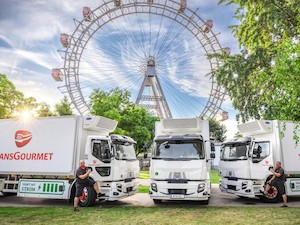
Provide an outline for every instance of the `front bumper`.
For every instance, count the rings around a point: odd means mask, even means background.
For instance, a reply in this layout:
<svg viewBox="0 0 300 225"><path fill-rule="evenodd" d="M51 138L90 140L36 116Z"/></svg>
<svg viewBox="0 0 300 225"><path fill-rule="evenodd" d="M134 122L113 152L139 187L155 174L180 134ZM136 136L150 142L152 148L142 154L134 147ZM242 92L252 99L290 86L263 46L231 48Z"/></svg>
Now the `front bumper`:
<svg viewBox="0 0 300 225"><path fill-rule="evenodd" d="M185 200L204 201L209 199L211 192L211 186L209 181L189 181L186 183L169 183L166 181L159 181L151 180L151 184L149 190L150 197L153 199L162 200ZM203 187L200 192L198 192L199 184L203 185ZM152 183L153 185L154 183L157 188L153 188Z"/></svg>
<svg viewBox="0 0 300 225"><path fill-rule="evenodd" d="M223 178L220 181L219 188L222 192L236 195L245 197L254 198L262 195L262 191L264 190L264 186L263 181L257 180L234 179Z"/></svg>
<svg viewBox="0 0 300 225"><path fill-rule="evenodd" d="M115 201L121 199L135 194L138 190L138 181L137 179L133 179L130 181L121 181L103 182L101 185L100 192L105 194L105 196L99 198L99 199L111 201Z"/></svg>

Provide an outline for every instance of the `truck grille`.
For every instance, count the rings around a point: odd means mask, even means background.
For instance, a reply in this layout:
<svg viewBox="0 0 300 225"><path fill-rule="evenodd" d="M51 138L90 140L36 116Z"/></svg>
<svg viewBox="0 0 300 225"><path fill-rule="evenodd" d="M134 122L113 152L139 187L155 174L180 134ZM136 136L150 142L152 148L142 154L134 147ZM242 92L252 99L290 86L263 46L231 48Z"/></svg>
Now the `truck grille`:
<svg viewBox="0 0 300 225"><path fill-rule="evenodd" d="M184 179L167 179L166 181L169 183L188 183L188 180Z"/></svg>
<svg viewBox="0 0 300 225"><path fill-rule="evenodd" d="M236 186L232 185L227 185L227 188L231 190L235 190L236 192Z"/></svg>
<svg viewBox="0 0 300 225"><path fill-rule="evenodd" d="M186 189L168 189L168 193L171 194L186 194Z"/></svg>

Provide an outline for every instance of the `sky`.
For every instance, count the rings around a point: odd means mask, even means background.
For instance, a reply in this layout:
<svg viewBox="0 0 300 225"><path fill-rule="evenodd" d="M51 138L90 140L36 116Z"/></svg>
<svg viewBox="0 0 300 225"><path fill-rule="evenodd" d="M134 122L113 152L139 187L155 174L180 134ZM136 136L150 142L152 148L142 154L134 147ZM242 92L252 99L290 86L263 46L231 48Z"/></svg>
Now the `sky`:
<svg viewBox="0 0 300 225"><path fill-rule="evenodd" d="M211 81L207 75L210 71L210 64L205 55L205 51L196 38L189 31L173 20L154 14L145 13L122 16L104 25L94 33L87 43L82 53L80 61L80 81L81 91L86 101L89 101L89 95L96 87L106 91L116 87L129 90L132 102L136 99L144 77L143 72L149 56L154 56L156 61L156 71L169 106L174 118L194 117L199 115L206 104L211 88ZM39 102L46 102L52 106L62 99L63 95L58 88L65 82L55 82L51 76L51 68L61 68L65 65L59 50L64 51L59 39L61 33L71 34L78 30L74 20L83 21L82 8L86 5L93 10L103 4L103 0L33 0L29 1L9 0L0 0L0 73L5 74L26 97L32 96ZM233 18L235 6L218 5L218 0L187 0L187 6L189 10L197 11L197 15L204 21L211 19L214 24L212 31L216 36L221 48L230 47L232 55L239 52L237 41L233 36L228 26L239 23ZM227 137L231 139L237 131L235 117L237 111L233 109L231 102L228 95L222 106L223 110L229 112L229 120L222 122L228 130ZM163 0L154 0L154 2L166 2ZM122 0L126 3L130 0ZM212 46L216 48L216 43ZM148 90L144 90L146 95Z"/></svg>

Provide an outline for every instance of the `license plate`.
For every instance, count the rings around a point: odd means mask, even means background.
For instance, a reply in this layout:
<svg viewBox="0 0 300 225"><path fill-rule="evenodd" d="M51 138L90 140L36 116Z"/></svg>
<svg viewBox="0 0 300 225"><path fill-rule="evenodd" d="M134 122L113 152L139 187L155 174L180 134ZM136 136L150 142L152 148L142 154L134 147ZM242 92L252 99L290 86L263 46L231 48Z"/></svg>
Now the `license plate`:
<svg viewBox="0 0 300 225"><path fill-rule="evenodd" d="M171 199L184 199L184 195L171 195L171 197L170 195Z"/></svg>

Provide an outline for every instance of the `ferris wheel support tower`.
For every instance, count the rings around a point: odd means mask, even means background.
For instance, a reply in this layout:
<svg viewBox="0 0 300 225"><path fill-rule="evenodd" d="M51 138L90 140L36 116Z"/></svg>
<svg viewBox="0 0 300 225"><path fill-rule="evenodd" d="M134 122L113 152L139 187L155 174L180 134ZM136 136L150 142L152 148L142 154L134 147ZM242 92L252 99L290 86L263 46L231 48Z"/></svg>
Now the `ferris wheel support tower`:
<svg viewBox="0 0 300 225"><path fill-rule="evenodd" d="M165 97L156 72L155 61L154 57L150 57L148 61L147 62L147 68L145 72L145 76L143 82L136 100L136 104L151 111L153 111L161 118L172 118L172 115L169 107ZM148 90L148 94L144 93Z"/></svg>
<svg viewBox="0 0 300 225"><path fill-rule="evenodd" d="M98 7L93 10L86 6L82 10L83 19L80 21L73 19L76 27L72 34L61 33L60 40L64 50L58 50L64 62L61 68L56 67L52 69L52 76L55 81L64 82L59 88L63 94L68 94L73 105L80 115L90 115L90 107L87 96L83 94L82 89L85 88L83 84L83 75L80 70L80 66L82 55L88 43L97 31L102 29L107 24L111 23L120 18L124 18L134 14L139 18L137 15L155 15L168 20L173 20L172 24L177 24L183 29L185 29L197 43L204 55L217 54L230 54L230 48L222 48L217 38L217 34L212 31L213 21L209 20L204 21L198 14L196 10L192 10L187 7L187 0L140 0L136 1L130 0L101 0ZM144 49L150 54L146 54L147 65L146 72L143 71L143 82L137 97L136 103L141 106L150 109L150 112L155 112L162 118L172 118L172 116L156 72L161 70L156 70L161 64L161 60L165 57L159 57L150 53L149 49ZM214 117L222 110L221 106L225 99L226 93L224 87L218 84L216 80L215 73L217 69L223 62L213 56L212 58L207 58L210 72L205 75L209 78L210 91L205 105L203 111L198 114L200 118L210 118ZM163 46L170 31L169 29L161 43L153 46ZM150 41L149 46L151 46L151 23L155 23L150 19ZM224 115L222 118L228 117L228 113L223 111ZM140 23L141 31L143 35L143 25ZM126 32L135 36L135 32ZM153 56L153 64L149 61ZM154 51L157 54L162 52ZM174 41L171 41L167 47ZM169 28L173 29L173 25Z"/></svg>

